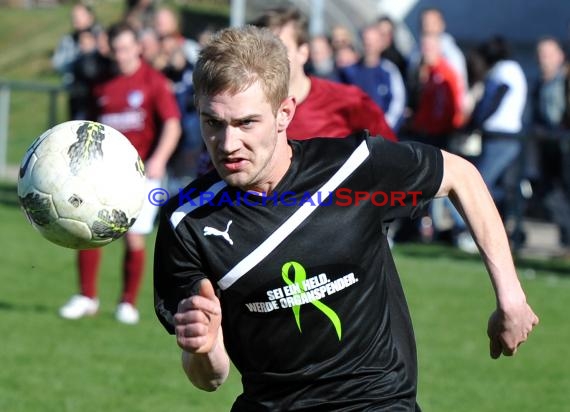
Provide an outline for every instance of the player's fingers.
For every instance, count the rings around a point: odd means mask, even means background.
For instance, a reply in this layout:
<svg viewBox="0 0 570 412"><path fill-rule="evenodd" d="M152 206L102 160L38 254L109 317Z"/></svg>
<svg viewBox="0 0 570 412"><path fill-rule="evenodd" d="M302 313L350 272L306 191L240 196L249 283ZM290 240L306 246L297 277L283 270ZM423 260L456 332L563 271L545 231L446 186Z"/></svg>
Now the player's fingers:
<svg viewBox="0 0 570 412"><path fill-rule="evenodd" d="M221 314L221 310L219 300L212 300L198 295L194 295L181 301L178 306L178 313L185 312L191 310L200 310L205 312L213 316L217 316Z"/></svg>
<svg viewBox="0 0 570 412"><path fill-rule="evenodd" d="M525 342L528 336L528 332L524 331L520 331L519 333L509 333L505 332L499 335L499 340L502 345L502 354L505 356L512 356L516 354L518 348L521 344Z"/></svg>
<svg viewBox="0 0 570 412"><path fill-rule="evenodd" d="M174 321L175 325L182 325L191 324L195 323L208 324L210 320L210 316L209 316L204 312L200 310L193 309L187 311L179 312L174 315Z"/></svg>
<svg viewBox="0 0 570 412"><path fill-rule="evenodd" d="M199 292L200 296L204 297L210 300L217 301L217 297L214 289L212 284L209 279L202 279L200 282Z"/></svg>
<svg viewBox="0 0 570 412"><path fill-rule="evenodd" d="M203 349L207 344L208 340L208 336L197 336L195 337L181 337L177 338L177 343L179 347L185 351L192 353L199 353L203 351Z"/></svg>
<svg viewBox="0 0 570 412"><path fill-rule="evenodd" d="M515 353L516 355L517 347L513 348L508 346L509 345L503 345L502 350L502 354L505 356L513 356Z"/></svg>
<svg viewBox="0 0 570 412"><path fill-rule="evenodd" d="M175 331L177 338L181 339L188 338L203 336L207 335L208 331L207 325L199 323L191 323L193 324L179 325L175 326Z"/></svg>
<svg viewBox="0 0 570 412"><path fill-rule="evenodd" d="M215 334L212 334L210 329L207 325L201 324L193 324L189 325L180 325L175 328L176 338L178 346L187 352L196 353L206 353L210 351L216 338L215 339Z"/></svg>
<svg viewBox="0 0 570 412"><path fill-rule="evenodd" d="M203 324L193 324L189 325L180 325L175 328L176 338L178 346L186 351L194 353L201 351L204 346L208 343L209 336L208 335L208 327Z"/></svg>
<svg viewBox="0 0 570 412"><path fill-rule="evenodd" d="M491 358L495 359L499 358L501 354L503 349L502 345L500 341L497 337L490 337L490 354Z"/></svg>

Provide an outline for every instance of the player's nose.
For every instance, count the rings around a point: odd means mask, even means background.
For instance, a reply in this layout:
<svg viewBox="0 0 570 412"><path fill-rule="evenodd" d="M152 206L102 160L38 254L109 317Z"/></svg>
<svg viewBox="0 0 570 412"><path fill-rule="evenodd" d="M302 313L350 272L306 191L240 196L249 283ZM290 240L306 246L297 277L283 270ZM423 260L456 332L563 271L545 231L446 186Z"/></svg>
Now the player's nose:
<svg viewBox="0 0 570 412"><path fill-rule="evenodd" d="M230 125L225 128L222 134L220 139L219 148L222 152L227 154L236 152L241 147L241 141L239 136L240 132L239 128L233 127Z"/></svg>

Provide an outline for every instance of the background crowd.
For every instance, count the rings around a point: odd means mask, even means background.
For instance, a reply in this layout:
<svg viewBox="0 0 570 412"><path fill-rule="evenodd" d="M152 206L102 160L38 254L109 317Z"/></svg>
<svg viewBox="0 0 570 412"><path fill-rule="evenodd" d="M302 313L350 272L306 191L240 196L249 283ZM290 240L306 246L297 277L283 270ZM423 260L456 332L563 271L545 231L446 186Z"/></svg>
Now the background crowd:
<svg viewBox="0 0 570 412"><path fill-rule="evenodd" d="M327 27L327 33L310 37L308 44L310 53L304 70L309 76L357 86L381 109L387 123L399 139L424 142L458 154L472 161L480 171L497 204L514 243L525 242L520 232L514 229L518 217L523 214L549 219L558 225L561 246L570 247L570 174L568 129L570 125L570 82L564 49L559 40L547 34L536 41L536 62L539 78L529 78L513 55L507 38L492 32L483 43L467 49L460 48L451 33L446 32L445 16L439 9L429 8L421 12L416 47L405 53L396 40L396 23L386 16L378 16L356 34L344 26ZM144 60L167 79L180 111L182 138L168 164L167 173L170 187L175 191L209 166L202 144L197 116L193 102L192 71L199 51L215 27L207 28L195 39L186 38L176 10L157 6L153 0L130 0L125 3L124 20L136 29ZM89 118L93 86L110 75L113 58L106 31L89 7L79 4L72 9L72 31L62 38L53 55L53 63L69 90L69 116L73 119ZM476 248L460 216L448 200L435 201L415 223L395 222L391 235L396 242L420 239L424 241L448 241L466 251L475 252Z"/></svg>

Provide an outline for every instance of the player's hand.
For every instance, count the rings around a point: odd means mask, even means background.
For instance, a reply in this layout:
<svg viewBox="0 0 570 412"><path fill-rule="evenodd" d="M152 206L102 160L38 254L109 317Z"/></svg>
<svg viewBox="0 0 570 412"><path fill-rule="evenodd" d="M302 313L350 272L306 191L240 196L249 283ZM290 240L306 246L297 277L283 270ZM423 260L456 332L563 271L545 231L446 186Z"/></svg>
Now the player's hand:
<svg viewBox="0 0 570 412"><path fill-rule="evenodd" d="M211 282L207 279L202 279L200 285L199 294L183 300L178 304L178 311L174 317L176 337L178 345L184 350L191 353L208 353L212 350L216 343L221 324L221 307Z"/></svg>
<svg viewBox="0 0 570 412"><path fill-rule="evenodd" d="M145 173L147 178L152 179L162 179L165 175L166 171L166 167L165 163L154 157L150 157L145 163Z"/></svg>
<svg viewBox="0 0 570 412"><path fill-rule="evenodd" d="M502 353L505 356L511 356L515 354L519 346L527 340L528 336L532 330L539 322L538 318L526 301L507 307L507 309L498 309L493 312L489 320L487 333L490 340L490 356L494 359L498 359Z"/></svg>

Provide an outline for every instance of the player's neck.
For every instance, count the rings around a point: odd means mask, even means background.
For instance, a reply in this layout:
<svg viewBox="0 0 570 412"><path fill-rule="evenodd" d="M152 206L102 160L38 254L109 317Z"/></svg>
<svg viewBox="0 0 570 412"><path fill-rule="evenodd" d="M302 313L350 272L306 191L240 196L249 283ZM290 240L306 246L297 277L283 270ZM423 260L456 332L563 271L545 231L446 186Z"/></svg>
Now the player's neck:
<svg viewBox="0 0 570 412"><path fill-rule="evenodd" d="M126 76L129 76L134 74L140 67L142 63L141 59L138 59L136 62L134 61L130 64L120 68L122 74Z"/></svg>
<svg viewBox="0 0 570 412"><path fill-rule="evenodd" d="M365 67L377 67L380 63L381 58L379 54L369 54L365 56L363 60Z"/></svg>
<svg viewBox="0 0 570 412"><path fill-rule="evenodd" d="M290 84L290 94L295 97L297 104L301 103L306 99L309 94L311 87L311 82L310 78L304 74L297 76L293 78Z"/></svg>

